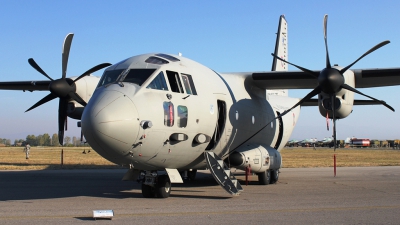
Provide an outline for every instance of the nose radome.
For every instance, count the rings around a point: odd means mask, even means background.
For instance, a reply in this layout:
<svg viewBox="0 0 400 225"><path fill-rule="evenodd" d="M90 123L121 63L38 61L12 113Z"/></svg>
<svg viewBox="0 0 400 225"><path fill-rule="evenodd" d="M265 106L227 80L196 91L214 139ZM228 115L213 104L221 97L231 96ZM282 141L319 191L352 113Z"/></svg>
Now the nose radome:
<svg viewBox="0 0 400 225"><path fill-rule="evenodd" d="M82 116L82 130L88 143L101 155L111 161L116 161L115 158L123 155L126 150L130 149L132 145L136 140L138 133L139 125L137 109L129 97L118 91L103 91L94 95L86 107Z"/></svg>

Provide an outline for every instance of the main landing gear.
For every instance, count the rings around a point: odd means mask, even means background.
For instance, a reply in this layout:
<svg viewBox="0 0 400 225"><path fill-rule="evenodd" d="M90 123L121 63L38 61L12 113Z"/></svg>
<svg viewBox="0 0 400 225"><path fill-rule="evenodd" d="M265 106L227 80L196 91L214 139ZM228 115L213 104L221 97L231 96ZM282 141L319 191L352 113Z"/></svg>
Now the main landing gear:
<svg viewBox="0 0 400 225"><path fill-rule="evenodd" d="M171 183L169 178L167 174L162 175L158 175L157 171L146 171L141 174L142 180L142 193L143 197L148 198L152 198L156 197L161 198L167 198L170 196L171 190Z"/></svg>
<svg viewBox="0 0 400 225"><path fill-rule="evenodd" d="M257 173L259 181L259 184L262 185L274 184L278 181L279 177L279 171L278 169L276 170L267 170L263 172L259 173Z"/></svg>

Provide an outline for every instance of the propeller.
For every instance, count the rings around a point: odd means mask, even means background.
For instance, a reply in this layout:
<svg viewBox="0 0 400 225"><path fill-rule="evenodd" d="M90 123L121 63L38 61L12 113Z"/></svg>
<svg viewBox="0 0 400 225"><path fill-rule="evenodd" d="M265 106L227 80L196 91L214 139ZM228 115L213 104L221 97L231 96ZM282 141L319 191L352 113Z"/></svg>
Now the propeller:
<svg viewBox="0 0 400 225"><path fill-rule="evenodd" d="M330 63L327 40L327 23L328 15L325 14L323 24L324 38L326 53L326 67L318 73L289 62L281 58L274 54L272 56L299 69L308 74L314 77L318 80L318 86L308 94L292 107L281 114L275 118L275 119L283 116L298 106L307 101L318 94L323 93L330 95L331 104L331 108L326 110L332 111L333 127L333 136L335 145L334 150L336 150L336 117L335 113L336 109L335 104L336 95L340 90L345 89L357 93L373 100L383 105L393 111L395 110L384 101L374 98L363 93L348 85L344 82L344 78L343 74L351 67L360 60L369 54L391 42L389 41L384 41L376 45L366 52L360 57L352 63L342 69L332 68Z"/></svg>
<svg viewBox="0 0 400 225"><path fill-rule="evenodd" d="M68 103L71 99L75 101L84 106L88 105L87 104L76 91L76 82L82 78L91 74L92 73L111 65L110 63L103 63L95 66L85 72L78 77L74 80L66 77L69 55L71 45L74 33L68 33L64 41L62 55L62 74L61 78L55 80L45 73L33 58L29 58L28 62L33 68L46 77L51 81L49 85L49 89L50 93L32 106L24 112L27 112L58 97L59 99L58 122L58 133L59 143L63 146L64 132L64 127L66 131L67 109Z"/></svg>

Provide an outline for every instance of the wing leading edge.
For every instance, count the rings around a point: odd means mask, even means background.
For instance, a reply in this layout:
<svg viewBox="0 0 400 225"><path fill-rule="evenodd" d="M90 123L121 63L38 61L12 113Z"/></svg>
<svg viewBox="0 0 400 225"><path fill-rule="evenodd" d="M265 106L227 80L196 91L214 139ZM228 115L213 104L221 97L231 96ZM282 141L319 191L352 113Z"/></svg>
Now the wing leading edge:
<svg viewBox="0 0 400 225"><path fill-rule="evenodd" d="M45 80L47 81L14 81L4 82L0 82L0 90L13 90L32 91L48 91L49 89L50 80Z"/></svg>
<svg viewBox="0 0 400 225"><path fill-rule="evenodd" d="M359 100L355 99L353 103L353 105L363 105L361 106L368 105L380 105L380 103L372 100ZM301 106L318 106L318 99L309 99L301 104Z"/></svg>
<svg viewBox="0 0 400 225"><path fill-rule="evenodd" d="M302 71L273 71L269 72L260 72L252 73L252 76L254 84L255 85L260 88L273 90L274 89L312 89L318 85L318 81L312 76ZM366 88L379 87L400 85L400 68L385 68L383 69L359 69L353 70L355 78L355 88ZM317 70L312 72L320 73L321 72Z"/></svg>

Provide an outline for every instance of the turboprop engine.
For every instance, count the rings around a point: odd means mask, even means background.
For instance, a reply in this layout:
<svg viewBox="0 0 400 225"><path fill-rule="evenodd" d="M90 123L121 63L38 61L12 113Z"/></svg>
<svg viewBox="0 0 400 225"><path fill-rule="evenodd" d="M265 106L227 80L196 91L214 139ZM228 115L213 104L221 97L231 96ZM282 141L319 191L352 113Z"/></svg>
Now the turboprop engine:
<svg viewBox="0 0 400 225"><path fill-rule="evenodd" d="M335 96L335 115L336 119L340 119L345 118L351 113L354 101L354 92L342 88ZM329 94L322 92L318 95L318 104L320 113L323 117L327 117L327 112L330 119L334 118L333 117L332 112L332 103L331 105L332 100ZM343 75L344 79L344 83L354 88L355 87L354 74L352 70L347 70ZM332 68L337 68L338 70L343 69L336 65Z"/></svg>
<svg viewBox="0 0 400 225"><path fill-rule="evenodd" d="M266 147L256 144L248 144L240 147L235 151L230 154L225 160L225 164L226 163L232 167L244 170L250 166L252 172L258 173L259 172L263 172L270 169L276 170L280 168L282 162L281 158L281 154L275 149L270 146Z"/></svg>
<svg viewBox="0 0 400 225"><path fill-rule="evenodd" d="M89 101L96 88L100 78L93 76L86 76L76 81L78 82L75 82L76 91L75 91L85 102ZM85 106L73 99L72 99L68 101L67 111L67 115L71 118L75 119L80 120L83 113L84 107ZM73 79L77 79L74 77L70 78Z"/></svg>
<svg viewBox="0 0 400 225"><path fill-rule="evenodd" d="M290 111L318 94L319 96L319 105L324 107L321 113L325 117L327 109L331 108L331 111L328 110L328 117L333 118L333 133L334 143L336 143L336 120L339 118L343 118L347 116L351 113L351 108L346 108L344 101L339 101L346 99L346 93L343 89L360 94L378 103L383 105L393 111L395 110L385 102L372 97L361 92L355 89L354 80L354 73L348 71L352 66L364 57L385 45L391 42L387 40L376 45L369 50L352 63L342 69L335 65L332 67L330 62L328 50L327 37L327 22L328 16L324 15L324 37L326 52L326 64L325 68L318 72L317 71L313 71L289 62L281 58L275 54L271 54L275 57L279 59L283 62L287 63L316 78L319 84L309 93L291 108L283 112L280 116L281 117L285 115ZM337 101L343 104L338 107L336 106ZM326 96L329 96L331 103L326 100ZM354 96L351 102L349 99L345 101L354 103ZM337 111L343 115L335 115Z"/></svg>

